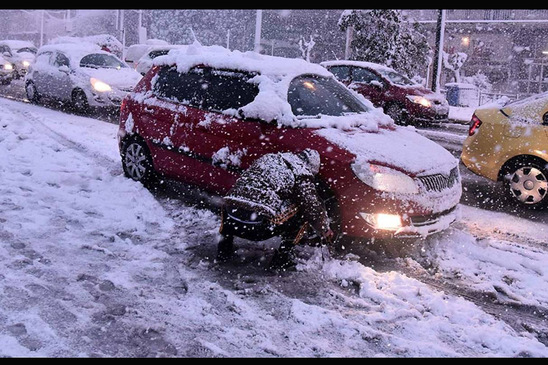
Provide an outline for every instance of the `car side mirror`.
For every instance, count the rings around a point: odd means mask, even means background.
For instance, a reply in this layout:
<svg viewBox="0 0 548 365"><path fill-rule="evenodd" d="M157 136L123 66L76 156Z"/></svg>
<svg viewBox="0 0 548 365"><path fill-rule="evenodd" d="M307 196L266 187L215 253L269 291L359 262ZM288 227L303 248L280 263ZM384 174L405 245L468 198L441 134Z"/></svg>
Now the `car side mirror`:
<svg viewBox="0 0 548 365"><path fill-rule="evenodd" d="M69 67L65 65L61 65L63 66L59 66L58 69L60 71L68 74L70 71Z"/></svg>

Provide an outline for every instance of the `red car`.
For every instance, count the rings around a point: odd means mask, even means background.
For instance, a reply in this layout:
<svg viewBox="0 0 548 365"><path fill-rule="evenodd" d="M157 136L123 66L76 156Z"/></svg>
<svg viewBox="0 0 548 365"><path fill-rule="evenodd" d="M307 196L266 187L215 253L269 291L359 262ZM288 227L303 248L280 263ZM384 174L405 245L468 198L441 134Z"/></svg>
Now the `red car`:
<svg viewBox="0 0 548 365"><path fill-rule="evenodd" d="M391 68L375 63L359 61L326 61L321 64L334 74L336 78L371 101L376 107L382 107L385 113L392 117L395 122L402 125L418 123L439 122L448 122L449 106L444 96L434 92L414 82Z"/></svg>
<svg viewBox="0 0 548 365"><path fill-rule="evenodd" d="M318 183L330 209L334 228L340 233L353 237L387 237L424 236L446 228L455 220L461 193L461 185L457 159L442 147L408 128L396 126L390 118L364 98L348 89L323 67L303 60L229 51L221 47L190 47L186 50L178 50L154 60L154 65L122 103L118 136L121 159L126 176L150 186L161 177L192 184L218 195L225 195L242 171L263 154L281 151L298 152L306 148L317 149L322 161Z"/></svg>

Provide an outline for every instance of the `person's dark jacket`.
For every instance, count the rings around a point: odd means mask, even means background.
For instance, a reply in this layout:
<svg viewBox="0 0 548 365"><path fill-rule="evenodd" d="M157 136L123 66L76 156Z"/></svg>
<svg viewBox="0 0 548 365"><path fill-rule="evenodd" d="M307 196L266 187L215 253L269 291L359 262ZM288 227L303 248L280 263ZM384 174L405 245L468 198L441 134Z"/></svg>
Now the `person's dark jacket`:
<svg viewBox="0 0 548 365"><path fill-rule="evenodd" d="M225 198L225 205L238 207L253 211L275 221L276 219L284 216L293 208L297 208L307 222L320 233L328 229L328 219L325 207L319 196L314 182L315 174L306 162L297 155L290 153L266 154L255 161L240 177Z"/></svg>

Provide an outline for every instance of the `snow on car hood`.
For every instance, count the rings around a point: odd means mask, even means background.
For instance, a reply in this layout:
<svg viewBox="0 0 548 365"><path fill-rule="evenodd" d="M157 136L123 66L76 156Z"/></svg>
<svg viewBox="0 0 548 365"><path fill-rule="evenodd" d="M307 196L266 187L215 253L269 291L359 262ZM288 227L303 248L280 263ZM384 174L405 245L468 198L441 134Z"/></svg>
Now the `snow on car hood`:
<svg viewBox="0 0 548 365"><path fill-rule="evenodd" d="M329 141L348 151L356 156L356 163L376 163L399 169L410 175L426 175L440 173L446 173L456 166L458 161L450 152L436 143L417 133L413 127L401 127L397 126L390 128L379 128L377 132L368 132L358 128L347 130L332 128L319 129L315 132Z"/></svg>
<svg viewBox="0 0 548 365"><path fill-rule="evenodd" d="M91 77L96 78L110 85L119 89L126 90L133 89L137 83L138 83L142 76L137 72L133 69L128 67L129 68L122 68L118 69L112 68L100 68L102 69L85 68L85 72Z"/></svg>
<svg viewBox="0 0 548 365"><path fill-rule="evenodd" d="M447 103L447 101L444 95L440 93L436 92L434 92L431 90L421 85L406 86L398 85L398 86L406 89L409 93L410 94L415 95L422 96L429 100L434 101L438 101L442 103Z"/></svg>

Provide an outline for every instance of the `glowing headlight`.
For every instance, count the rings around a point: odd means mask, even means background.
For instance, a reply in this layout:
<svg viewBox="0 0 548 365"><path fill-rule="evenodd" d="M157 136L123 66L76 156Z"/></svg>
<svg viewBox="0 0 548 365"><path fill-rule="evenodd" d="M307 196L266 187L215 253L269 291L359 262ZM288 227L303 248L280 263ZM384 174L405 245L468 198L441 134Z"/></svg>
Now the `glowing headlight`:
<svg viewBox="0 0 548 365"><path fill-rule="evenodd" d="M351 166L353 171L360 180L373 188L381 191L406 194L414 194L418 193L418 187L414 180L409 176L403 173L387 167L365 163L353 163Z"/></svg>
<svg viewBox="0 0 548 365"><path fill-rule="evenodd" d="M22 61L22 63L23 67L28 68L30 66L30 62L27 60L26 60Z"/></svg>
<svg viewBox="0 0 548 365"><path fill-rule="evenodd" d="M432 105L431 101L427 99L422 96L414 95L407 95L407 98L414 103L419 104L423 106L428 108L432 106Z"/></svg>
<svg viewBox="0 0 548 365"><path fill-rule="evenodd" d="M99 92L107 92L112 90L112 88L106 83L94 78L90 78L90 82L95 90Z"/></svg>
<svg viewBox="0 0 548 365"><path fill-rule="evenodd" d="M402 221L399 215L379 213L360 213L360 216L371 226L376 229L381 230L391 230L395 231L402 227Z"/></svg>
<svg viewBox="0 0 548 365"><path fill-rule="evenodd" d="M6 70L13 70L13 65L9 63L7 63L3 65L3 68Z"/></svg>

